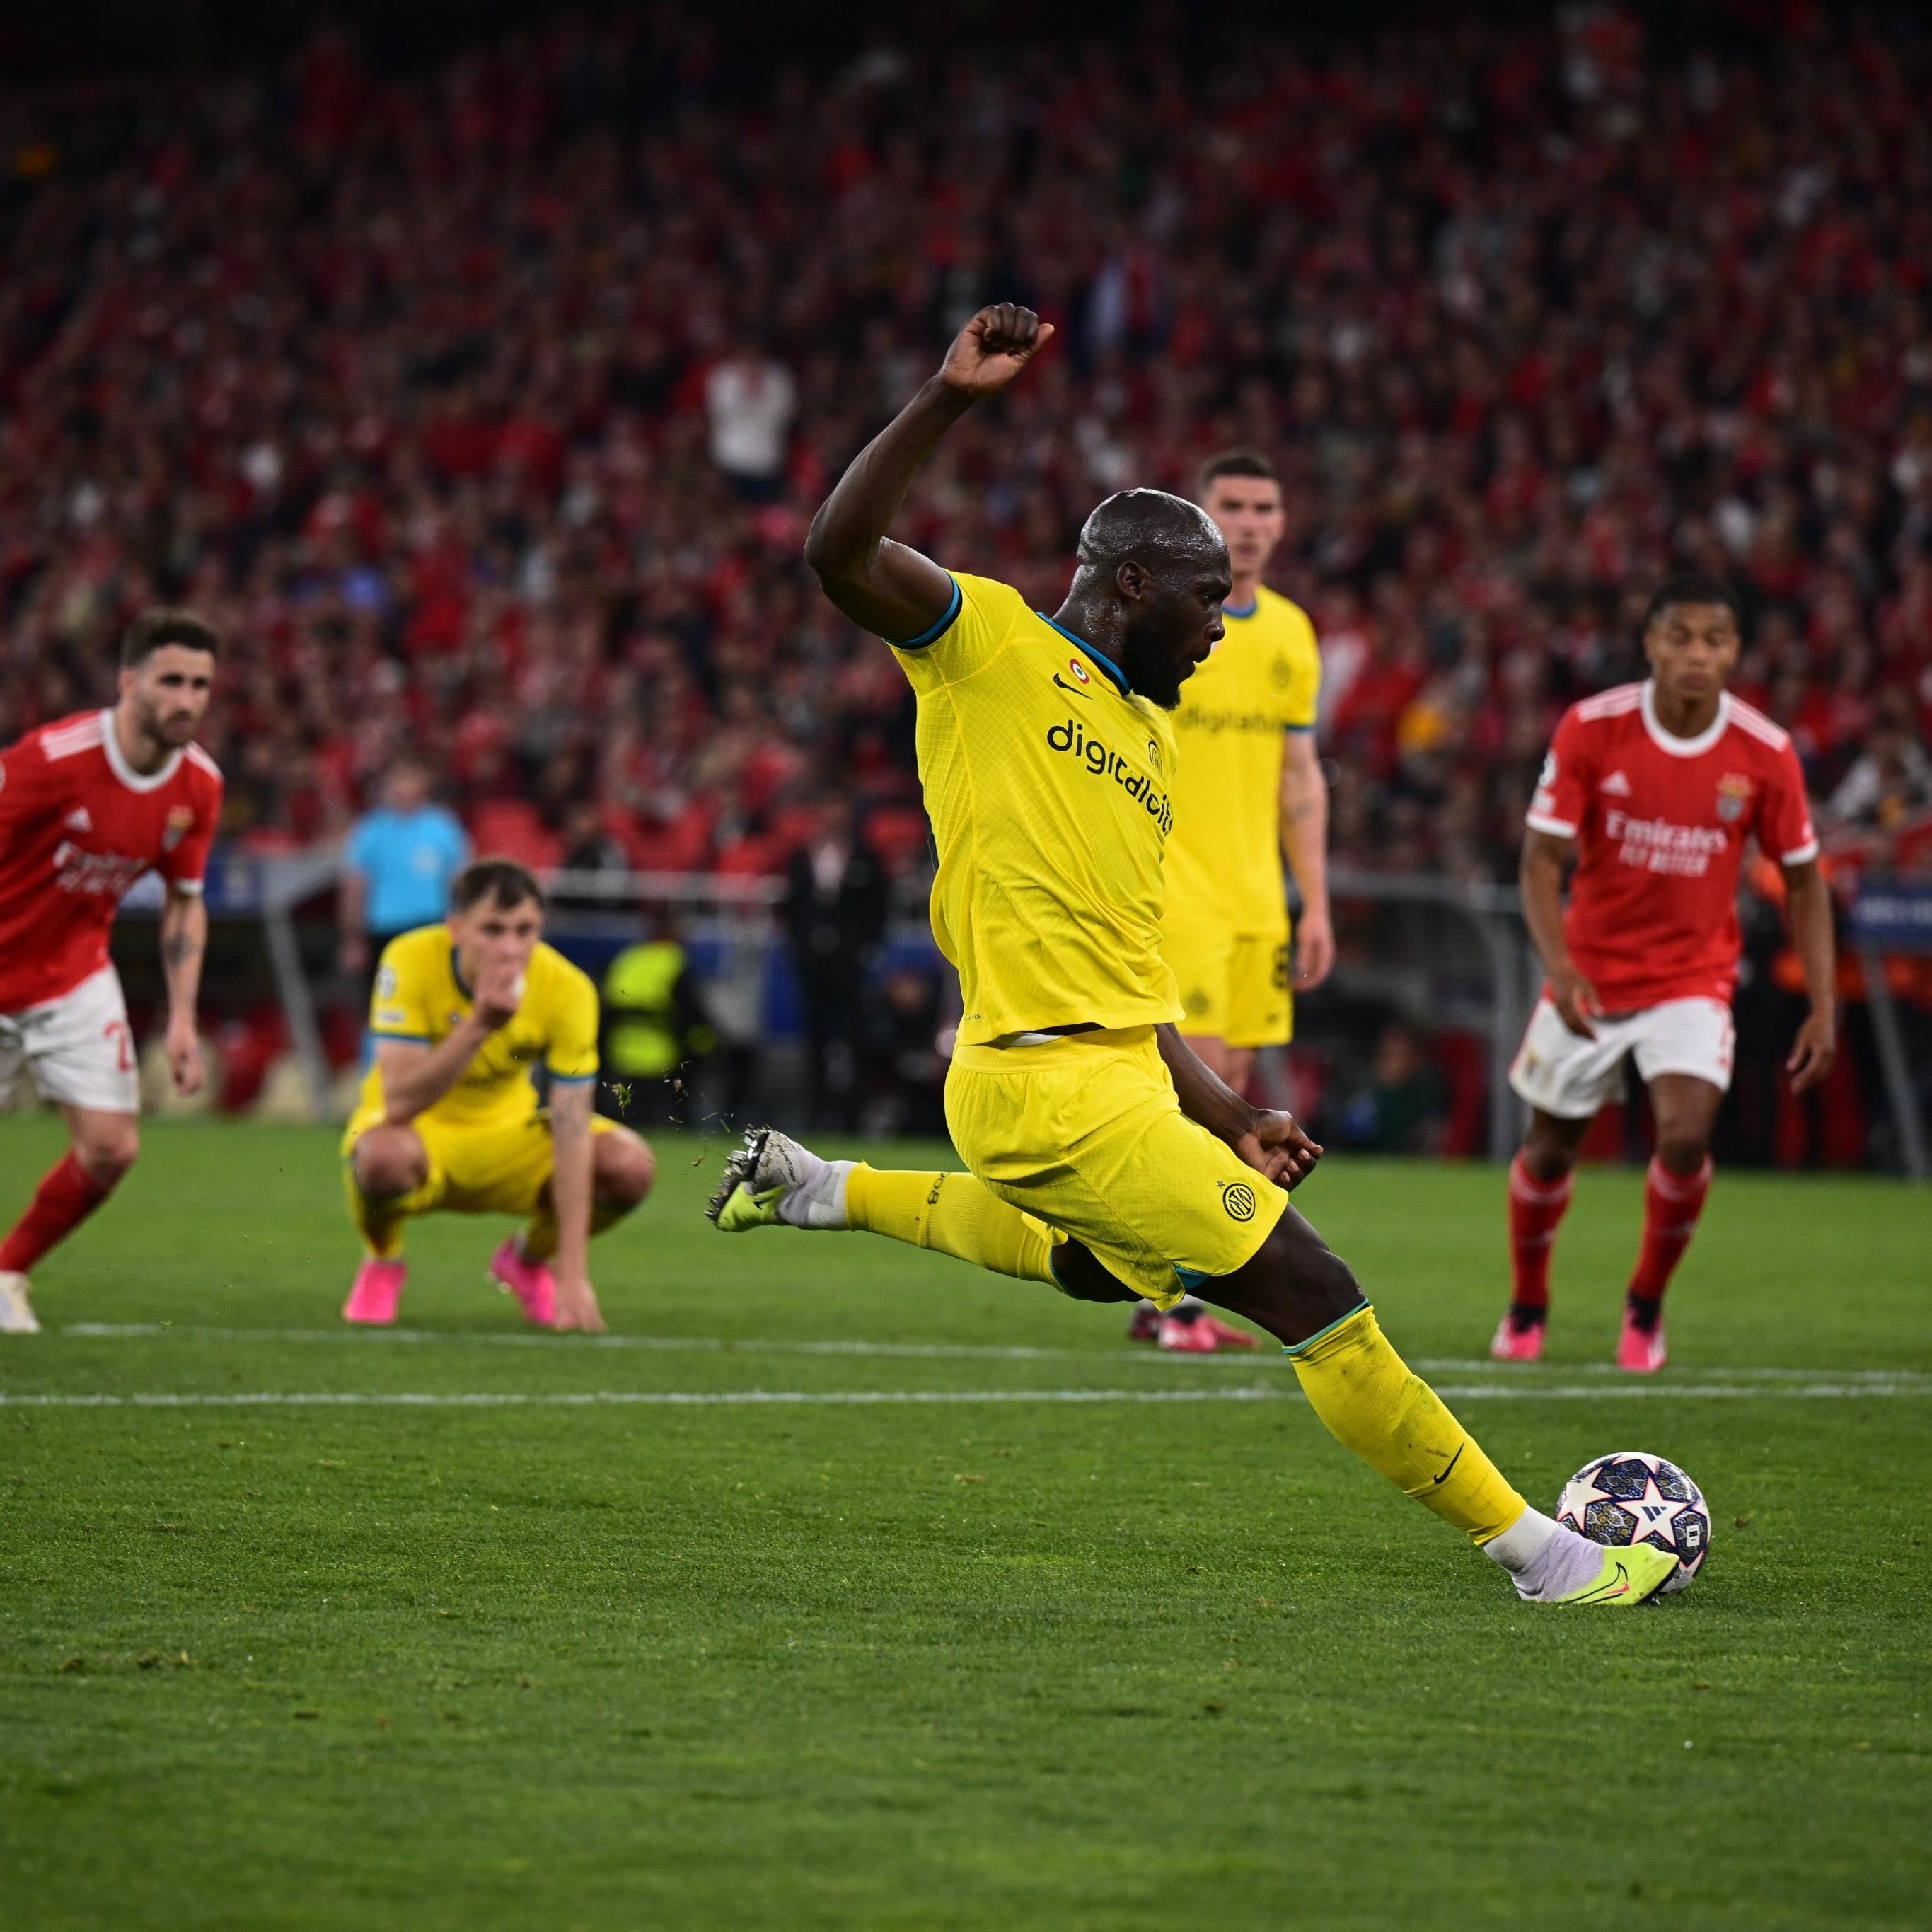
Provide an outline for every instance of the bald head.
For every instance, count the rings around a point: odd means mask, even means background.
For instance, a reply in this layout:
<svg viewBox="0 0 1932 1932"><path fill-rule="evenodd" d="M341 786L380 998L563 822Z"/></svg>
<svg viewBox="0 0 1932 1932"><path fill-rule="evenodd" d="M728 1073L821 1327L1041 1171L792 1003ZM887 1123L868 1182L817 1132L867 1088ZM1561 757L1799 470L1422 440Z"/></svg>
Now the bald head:
<svg viewBox="0 0 1932 1932"><path fill-rule="evenodd" d="M1157 570L1162 565L1226 564L1226 546L1217 526L1200 507L1180 497L1152 488L1134 488L1115 494L1094 509L1080 532L1076 554L1082 569L1096 569L1110 574L1130 558Z"/></svg>
<svg viewBox="0 0 1932 1932"><path fill-rule="evenodd" d="M1076 574L1059 621L1112 658L1130 688L1166 709L1178 704L1181 684L1223 634L1221 605L1232 586L1228 549L1219 528L1201 507L1160 490L1139 488L1110 496L1091 513L1079 535Z"/></svg>

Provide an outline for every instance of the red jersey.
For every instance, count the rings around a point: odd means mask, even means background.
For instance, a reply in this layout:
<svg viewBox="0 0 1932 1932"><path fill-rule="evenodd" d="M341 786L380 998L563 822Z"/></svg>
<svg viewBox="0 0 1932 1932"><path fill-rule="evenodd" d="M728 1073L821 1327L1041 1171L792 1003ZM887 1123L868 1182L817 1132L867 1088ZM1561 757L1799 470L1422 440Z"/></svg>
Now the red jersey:
<svg viewBox="0 0 1932 1932"><path fill-rule="evenodd" d="M1651 682L1614 688L1570 707L1560 722L1526 819L1532 829L1575 841L1578 854L1563 926L1573 958L1608 1013L1628 1013L1680 998L1706 997L1729 1003L1735 987L1741 940L1736 904L1745 839L1754 835L1762 850L1786 866L1804 862L1818 854L1801 768L1787 734L1735 695L1723 694L1716 722L1695 740L1672 736L1656 721Z"/></svg>
<svg viewBox="0 0 1932 1932"><path fill-rule="evenodd" d="M109 933L122 896L152 868L177 890L200 891L222 802L223 781L215 762L196 745L173 754L158 772L144 776L128 766L114 736L112 710L76 714L36 730L0 754L0 1012L15 1012L63 995L107 963Z"/></svg>

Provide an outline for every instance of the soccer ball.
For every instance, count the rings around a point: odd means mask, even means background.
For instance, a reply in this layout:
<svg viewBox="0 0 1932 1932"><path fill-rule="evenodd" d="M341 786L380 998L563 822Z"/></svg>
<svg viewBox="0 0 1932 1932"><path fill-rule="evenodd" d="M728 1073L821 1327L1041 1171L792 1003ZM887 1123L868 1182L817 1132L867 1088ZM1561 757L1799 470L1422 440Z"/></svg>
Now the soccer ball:
<svg viewBox="0 0 1932 1932"><path fill-rule="evenodd" d="M1659 1594L1688 1588L1706 1561L1711 1538L1711 1513L1698 1486L1684 1472L1659 1456L1640 1451L1620 1451L1592 1460L1569 1480L1559 1496L1555 1512L1558 1522L1601 1545L1619 1547L1644 1542L1678 1556L1681 1567Z"/></svg>

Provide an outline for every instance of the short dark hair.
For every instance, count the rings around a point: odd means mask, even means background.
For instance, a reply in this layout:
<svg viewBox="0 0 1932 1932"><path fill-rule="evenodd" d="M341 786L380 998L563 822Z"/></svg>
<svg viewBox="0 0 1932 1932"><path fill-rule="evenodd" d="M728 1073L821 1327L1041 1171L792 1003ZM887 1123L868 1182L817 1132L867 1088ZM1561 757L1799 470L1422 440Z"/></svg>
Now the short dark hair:
<svg viewBox="0 0 1932 1932"><path fill-rule="evenodd" d="M1741 596L1729 585L1714 576L1699 572L1676 574L1659 586L1649 599L1644 614L1642 628L1645 633L1665 610L1675 606L1692 604L1720 604L1730 610L1742 635L1745 626L1745 615Z"/></svg>
<svg viewBox="0 0 1932 1932"><path fill-rule="evenodd" d="M1203 463L1199 474L1199 485L1204 496L1215 482L1226 476L1279 481L1276 468L1266 456L1251 448L1237 448L1222 452Z"/></svg>
<svg viewBox="0 0 1932 1932"><path fill-rule="evenodd" d="M484 857L470 862L454 878L450 890L452 910L460 914L485 901L492 901L500 909L508 910L526 902L534 902L540 913L546 908L545 895L533 874L520 862L502 857Z"/></svg>
<svg viewBox="0 0 1932 1932"><path fill-rule="evenodd" d="M142 613L130 625L122 640L121 663L123 668L137 667L156 650L172 644L219 655L220 637L212 626L192 611L180 608L156 607Z"/></svg>

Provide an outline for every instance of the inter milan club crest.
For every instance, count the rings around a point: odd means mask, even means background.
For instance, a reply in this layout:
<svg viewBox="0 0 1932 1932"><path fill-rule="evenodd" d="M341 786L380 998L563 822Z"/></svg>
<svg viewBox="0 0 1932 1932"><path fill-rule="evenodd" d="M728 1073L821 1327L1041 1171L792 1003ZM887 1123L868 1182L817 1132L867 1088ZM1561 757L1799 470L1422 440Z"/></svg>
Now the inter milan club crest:
<svg viewBox="0 0 1932 1932"><path fill-rule="evenodd" d="M1727 772L1718 780L1716 809L1720 820L1727 824L1734 823L1742 817L1750 802L1753 788L1751 780L1747 776Z"/></svg>
<svg viewBox="0 0 1932 1932"><path fill-rule="evenodd" d="M1157 742L1151 739L1148 741L1148 749L1150 760L1154 770L1157 772L1162 770L1162 763L1160 750Z"/></svg>
<svg viewBox="0 0 1932 1932"><path fill-rule="evenodd" d="M167 852L173 851L192 826L194 815L193 808L184 806L171 807L167 814L163 838L163 850Z"/></svg>
<svg viewBox="0 0 1932 1932"><path fill-rule="evenodd" d="M1277 691L1285 688L1291 681L1293 674L1293 668L1284 654L1277 652L1270 665L1270 676L1274 688Z"/></svg>

